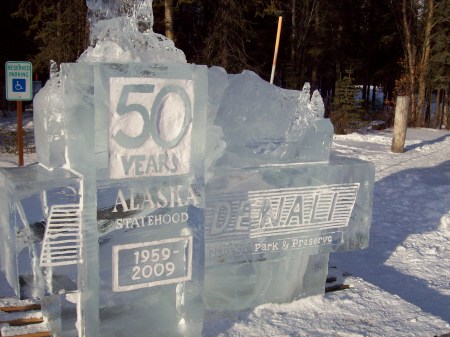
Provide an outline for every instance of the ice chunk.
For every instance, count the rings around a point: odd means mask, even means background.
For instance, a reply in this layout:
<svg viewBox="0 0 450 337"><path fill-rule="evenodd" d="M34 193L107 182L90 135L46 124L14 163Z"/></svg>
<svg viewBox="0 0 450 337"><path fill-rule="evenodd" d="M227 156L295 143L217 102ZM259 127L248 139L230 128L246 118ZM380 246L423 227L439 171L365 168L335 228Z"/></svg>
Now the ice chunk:
<svg viewBox="0 0 450 337"><path fill-rule="evenodd" d="M152 0L136 0L123 2L115 0L87 0L89 11L89 19L91 23L91 45L79 58L78 62L114 62L123 63L130 62L165 63L176 62L187 63L184 53L175 47L173 42L164 36L153 32L153 21Z"/></svg>
<svg viewBox="0 0 450 337"><path fill-rule="evenodd" d="M79 62L117 62L121 63L132 62L145 62L168 63L173 62L186 63L186 59L184 53L180 50L176 48L173 42L162 35L149 31L140 31L138 28L139 21L135 18L126 18L121 17L112 19L100 21L95 26L92 34L95 36L94 45L89 47L79 58Z"/></svg>
<svg viewBox="0 0 450 337"><path fill-rule="evenodd" d="M62 90L58 75L52 71L53 76L41 90L35 95L33 103L34 109L34 128L36 149L38 161L42 164L48 167L60 167L64 165L65 161L64 155L65 147L65 142L64 125L61 108L62 104ZM54 70L55 63L52 67Z"/></svg>
<svg viewBox="0 0 450 337"><path fill-rule="evenodd" d="M226 144L226 148L216 146L208 152L211 157L221 157L215 162L215 166L228 167L250 167L262 165L295 163L304 162L328 162L333 130L331 122L323 117L323 104L319 94L315 93L311 102L309 91L309 85L301 92L279 88L268 83L252 72L245 71L237 75L221 76L220 81L210 81L209 88L210 104L209 111L211 115L218 115L214 120L214 126L220 127L224 133L222 139ZM211 136L207 141L217 145L218 141L213 133L207 133ZM220 77L220 72L213 67L210 71L212 77Z"/></svg>
<svg viewBox="0 0 450 337"><path fill-rule="evenodd" d="M152 0L129 0L125 1L115 0L85 0L88 8L88 17L91 27L94 27L98 21L111 19L119 17L126 17L135 18L147 26L147 28L151 30L153 25L153 19Z"/></svg>
<svg viewBox="0 0 450 337"><path fill-rule="evenodd" d="M47 274L48 270L41 268L41 260L45 238L49 225L47 221L51 209L57 205L61 206L78 203L80 199L80 177L67 170L63 169L48 170L41 165L36 164L21 168L6 168L0 169L1 184L0 203L1 210L0 219L0 230L4 238L1 242L0 266L5 272L6 279L15 292L16 296L26 296L40 297L57 290L53 281L57 278L57 274ZM69 267L63 271L61 269L59 275L63 275L69 279L76 280L77 269ZM66 250L61 254L48 258L59 260L66 258ZM71 238L65 234L67 241Z"/></svg>
<svg viewBox="0 0 450 337"><path fill-rule="evenodd" d="M91 336L129 335L134 336L197 336L201 333L203 314L202 296L203 270L204 147L205 141L207 80L205 67L187 65L184 53L176 48L172 41L152 31L153 17L150 0L129 2L87 0L90 13L92 46L85 51L76 64L62 64L60 72L53 71L50 80L35 101L36 134L38 157L48 168L64 167L81 175L83 196L81 200L82 244L79 275L75 289L65 287L65 291L77 290L76 311L64 314L63 331L73 331L75 323L80 334Z"/></svg>
<svg viewBox="0 0 450 337"><path fill-rule="evenodd" d="M53 276L41 275L40 280L49 284L47 288L33 286L46 292L62 291L77 294L75 303L63 302L61 323L64 331L81 331L85 335L110 336L116 334L134 336L197 336L201 334L203 315L202 295L204 258L204 157L207 100L207 67L184 64L160 64L136 63L126 64L81 62L74 64L62 64L60 72L42 93L40 103L51 97L52 110L41 106L36 109L37 117L43 126L38 132L56 131L48 128L48 119L58 110L59 129L63 136L60 143L51 142L38 152L49 168L49 177L63 167L79 176L82 195L77 201L80 213L66 208L63 215L71 228L80 224L80 232L76 239L82 249L70 254L52 247L53 237L40 238L42 244L41 265L34 269L42 275L42 268L58 268L58 279L48 282ZM51 211L38 217L46 220L46 226L57 237L68 234L68 229L62 229L53 221ZM16 280L20 272L12 267L10 273ZM56 259L62 253L66 259L61 266ZM35 241L34 237L23 235L23 242ZM72 250L72 241L65 243L64 249ZM26 176L22 183L36 183ZM38 133L39 145L46 140ZM70 269L72 264L78 265L79 269ZM7 261L7 265L14 266L14 261ZM61 215L62 210L55 208Z"/></svg>

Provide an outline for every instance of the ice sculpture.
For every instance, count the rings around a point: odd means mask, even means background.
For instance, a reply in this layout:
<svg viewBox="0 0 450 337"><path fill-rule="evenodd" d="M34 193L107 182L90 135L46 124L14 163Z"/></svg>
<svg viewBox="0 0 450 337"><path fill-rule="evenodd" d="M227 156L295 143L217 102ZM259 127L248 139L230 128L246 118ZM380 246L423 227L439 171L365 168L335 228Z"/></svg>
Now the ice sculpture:
<svg viewBox="0 0 450 337"><path fill-rule="evenodd" d="M320 95L316 90L311 97L309 83L299 92L275 88L250 71L237 75L228 75L220 67L209 70L210 119L219 132L208 134L208 173L205 230L206 241L205 260L205 301L208 308L234 310L253 307L266 302L288 302L300 297L323 293L328 269L328 254L333 252L367 247L371 217L374 169L371 163L344 158L330 158L333 128L329 120L323 118L324 108ZM220 140L214 134L223 134Z"/></svg>
<svg viewBox="0 0 450 337"><path fill-rule="evenodd" d="M301 92L278 88L261 79L253 72L245 71L237 75L228 75L222 68L214 67L209 70L209 82L210 102L216 106L210 107L211 115L215 116L214 124L221 127L224 134L222 139L226 145L226 150L219 160L216 166L225 167L245 167L269 164L285 164L303 162L324 162L328 160L333 134L333 127L329 119L323 119L323 103L319 93L314 94L314 99L310 102L310 88L308 83Z"/></svg>
<svg viewBox="0 0 450 337"><path fill-rule="evenodd" d="M81 212L79 205L82 197L81 188L82 176L62 168L56 168L50 171L38 163L24 167L18 168L0 168L0 232L2 239L0 243L0 266L12 291L17 297L38 298L42 299L42 307L51 318L49 330L53 331L57 336L61 336L61 311L59 295L47 296L52 293L57 294L61 291L69 293L76 289L79 263L81 259L81 253L80 246L82 230L79 216ZM52 266L59 266L53 270Z"/></svg>
<svg viewBox="0 0 450 337"><path fill-rule="evenodd" d="M48 181L63 184L65 180L57 179L59 170L78 179L77 200L63 204L59 194L39 199L36 205L53 203L37 216L41 224L42 237L26 244L26 249L32 249L36 256L28 274L38 274L39 287L30 283L28 288L40 290L32 297L57 293L61 294L61 332L65 336L197 336L201 334L203 318L204 212L204 155L207 91L207 67L186 64L184 54L173 46L173 42L151 31L152 18L151 1L135 1L124 16L102 11L103 5L97 8L101 17L93 29L95 45L87 49L77 63L61 65L60 71L52 71L51 79L35 99L35 137L40 171L44 171ZM14 250L5 259L8 280L16 289L17 295L25 290L19 288L19 278L25 274L16 268L18 255ZM4 176L12 175L24 185L31 184L39 186L45 192L49 187L45 181L25 174L29 167ZM19 227L17 222L4 220L1 227L13 239ZM5 201L5 217L15 218L12 206ZM10 247L6 245L1 250L7 251Z"/></svg>
<svg viewBox="0 0 450 337"><path fill-rule="evenodd" d="M235 75L227 74L223 68L187 64L184 54L168 39L152 31L153 16L150 1L88 0L92 30L92 44L74 64L52 65L51 78L34 100L35 139L39 163L25 168L0 170L0 232L7 239L0 242L0 263L8 282L18 296L29 290L32 297L45 297L52 313L53 330L65 336L200 336L202 327L204 303L210 308L237 310L268 302L282 302L323 292L329 252L363 248L368 244L374 171L370 163L342 158L330 158L333 128L329 120L323 118L323 103L318 91L311 96L309 84L301 91L285 90L269 84L250 71Z"/></svg>
<svg viewBox="0 0 450 337"><path fill-rule="evenodd" d="M179 62L186 63L186 59L184 53L175 47L173 42L164 36L153 32L153 21L152 0L129 0L125 1L117 0L87 0L87 4L89 9L89 18L91 22L91 41L93 45L88 48L79 59L79 61L93 62L117 62L121 63L130 62L145 62L162 63Z"/></svg>
<svg viewBox="0 0 450 337"><path fill-rule="evenodd" d="M43 216L47 221L41 252L43 257L38 269L49 268L71 282L72 288L63 288L67 302L76 302L76 309L68 303L62 305L62 329L64 335L103 336L197 336L201 333L203 317L202 297L204 242L204 156L207 80L206 67L183 64L130 63L126 64L81 62L74 64L63 64L58 78L59 84L52 83L39 94L36 107L36 137L39 159L51 170L64 169L80 177L80 195L78 202L64 207L62 216L53 227L52 214ZM69 253L72 243L78 243L77 258ZM38 104L49 97L58 99L52 100L57 106ZM42 288L44 294L55 289L51 280L50 285ZM76 236L67 230L75 226L81 233ZM78 264L78 269L67 271L69 265ZM46 132L52 132L46 144ZM60 264L55 257L64 257ZM75 236L68 242L67 234ZM53 210L62 213L61 206ZM26 178L25 183L36 183ZM63 245L63 250L57 248L58 244Z"/></svg>
<svg viewBox="0 0 450 337"><path fill-rule="evenodd" d="M63 64L61 71L63 92L66 145L65 158L68 165L86 178L83 211L90 208L96 225L88 227L84 242L90 261L84 261L87 289L81 289L81 294L92 292L98 297L98 308L93 314L99 315L99 336L138 336L144 334L151 336L197 336L201 332L203 316L202 292L203 276L203 210L204 206L203 159L204 134L206 115L206 67L183 64L151 64L147 63L113 64L84 62L76 64ZM96 304L88 300L82 307L92 310ZM84 322L88 328L91 316Z"/></svg>

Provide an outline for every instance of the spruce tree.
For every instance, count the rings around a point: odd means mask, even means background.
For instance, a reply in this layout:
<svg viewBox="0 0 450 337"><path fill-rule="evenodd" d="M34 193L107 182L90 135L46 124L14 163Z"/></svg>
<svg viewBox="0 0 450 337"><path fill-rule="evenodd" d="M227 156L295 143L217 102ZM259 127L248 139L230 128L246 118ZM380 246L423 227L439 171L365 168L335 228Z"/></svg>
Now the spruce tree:
<svg viewBox="0 0 450 337"><path fill-rule="evenodd" d="M87 20L87 9L85 0L73 0L69 1L51 0L20 0L18 11L13 16L24 18L29 24L27 34L34 39L36 46L38 46L38 52L32 57L33 71L43 74L47 74L50 60L54 60L59 64L63 62L74 62L86 48L88 43L89 31Z"/></svg>
<svg viewBox="0 0 450 337"><path fill-rule="evenodd" d="M362 121L361 111L358 107L355 98L357 90L352 77L353 70L350 68L345 70L345 75L336 81L335 95L334 95L332 103L332 112L330 118L335 128L335 133L340 134L344 134L353 131L359 127Z"/></svg>
<svg viewBox="0 0 450 337"><path fill-rule="evenodd" d="M432 53L430 60L431 75L430 76L433 88L437 91L436 108L434 116L434 121L433 125L436 127L440 127L443 125L449 127L448 109L448 104L450 92L450 45L449 41L450 31L450 1L440 1L436 9L436 24L431 53Z"/></svg>

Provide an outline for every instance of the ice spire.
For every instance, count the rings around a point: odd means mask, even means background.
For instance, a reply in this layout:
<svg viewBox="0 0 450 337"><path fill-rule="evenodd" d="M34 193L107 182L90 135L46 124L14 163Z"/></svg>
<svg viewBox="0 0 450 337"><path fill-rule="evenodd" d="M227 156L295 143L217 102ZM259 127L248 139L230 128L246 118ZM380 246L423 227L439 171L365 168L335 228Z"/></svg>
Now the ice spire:
<svg viewBox="0 0 450 337"><path fill-rule="evenodd" d="M153 32L153 26L154 20L152 6L152 0L86 0L91 31L90 35L91 45L80 58L80 62L112 62L123 63L132 62L163 63L187 63L184 53L175 47L174 42L161 35Z"/></svg>
<svg viewBox="0 0 450 337"><path fill-rule="evenodd" d="M292 124L289 133L305 129L311 125L315 119L319 118L323 118L324 114L324 106L322 98L319 92L316 89L311 97L310 93L310 85L307 81L303 87L302 91L301 91L297 100L297 105Z"/></svg>
<svg viewBox="0 0 450 337"><path fill-rule="evenodd" d="M152 0L143 0L145 1L140 1L134 5L133 10L133 15L137 20L138 30L141 32L148 32L152 31L154 19L153 15L152 4Z"/></svg>

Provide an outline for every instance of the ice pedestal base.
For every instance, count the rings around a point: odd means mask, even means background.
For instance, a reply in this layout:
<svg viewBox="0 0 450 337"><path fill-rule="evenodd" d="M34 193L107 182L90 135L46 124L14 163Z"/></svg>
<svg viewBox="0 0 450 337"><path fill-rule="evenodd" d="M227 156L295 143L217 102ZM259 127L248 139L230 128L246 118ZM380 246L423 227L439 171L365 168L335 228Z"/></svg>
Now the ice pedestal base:
<svg viewBox="0 0 450 337"><path fill-rule="evenodd" d="M238 310L269 302L290 302L294 299L324 292L328 266L328 254L333 252L364 248L368 246L373 188L374 167L371 163L343 158L334 158L328 163L291 165L227 171L217 171L207 185L206 240L205 302L208 308Z"/></svg>
<svg viewBox="0 0 450 337"><path fill-rule="evenodd" d="M58 252L58 237L50 235L48 228L55 227L55 222L49 221L54 209L79 206L80 196L80 177L65 169L49 170L37 163L23 168L0 168L0 228L2 240L0 242L0 265L10 286L14 289L16 296L27 295L37 297L43 296L50 292L58 291L58 279L66 278L76 282L77 264L79 256L77 248L65 247L71 251ZM76 246L76 237L78 228L71 235L66 237L67 246ZM53 270L54 266L59 265L63 261L68 262L63 264L67 267Z"/></svg>
<svg viewBox="0 0 450 337"><path fill-rule="evenodd" d="M17 298L39 298L45 315L49 320L54 336L70 336L61 330L61 300L65 293L78 290L78 280L81 257L79 244L81 236L82 224L76 221L81 211L80 203L82 178L73 172L62 168L50 170L41 165L35 164L20 168L8 168L0 169L0 221L0 230L2 239L0 243L0 265L10 286L14 289ZM76 303L69 303L65 306L76 313ZM67 329L76 331L76 319L70 326L66 325Z"/></svg>
<svg viewBox="0 0 450 337"><path fill-rule="evenodd" d="M202 289L203 285L204 211L204 137L206 118L207 84L206 67L183 64L147 64L79 63L62 65L61 93L64 104L60 121L65 124L66 148L64 158L71 167L85 177L83 205L85 226L82 284L80 291L80 309L86 335L107 336L197 336L201 334L203 318ZM43 110L40 119L52 118Z"/></svg>
<svg viewBox="0 0 450 337"><path fill-rule="evenodd" d="M291 257L280 260L247 262L241 264L215 267L210 267L206 269L205 290L206 305L209 309L230 310L238 310L250 308L266 303L287 303L299 298L315 295L323 294L328 270L328 254L312 255L304 255L299 253L297 257Z"/></svg>

